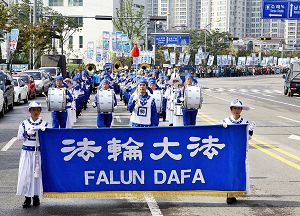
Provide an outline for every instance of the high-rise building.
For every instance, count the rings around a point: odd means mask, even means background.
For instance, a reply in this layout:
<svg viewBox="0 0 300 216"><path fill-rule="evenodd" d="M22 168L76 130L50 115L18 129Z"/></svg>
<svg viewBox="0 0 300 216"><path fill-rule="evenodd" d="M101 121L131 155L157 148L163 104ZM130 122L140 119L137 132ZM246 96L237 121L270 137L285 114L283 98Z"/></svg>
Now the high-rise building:
<svg viewBox="0 0 300 216"><path fill-rule="evenodd" d="M245 27L246 21L246 0L201 0L201 8L200 27L204 29L210 30L217 29L222 32L230 32L233 36L238 37L244 37L246 33L246 25Z"/></svg>

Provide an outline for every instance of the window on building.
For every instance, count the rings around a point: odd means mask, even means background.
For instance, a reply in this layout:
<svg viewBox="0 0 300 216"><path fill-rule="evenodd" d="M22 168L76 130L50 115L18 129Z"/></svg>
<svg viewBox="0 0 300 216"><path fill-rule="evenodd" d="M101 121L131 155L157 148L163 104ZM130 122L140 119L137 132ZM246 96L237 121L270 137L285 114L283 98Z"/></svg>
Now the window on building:
<svg viewBox="0 0 300 216"><path fill-rule="evenodd" d="M79 48L83 48L83 36L79 36Z"/></svg>
<svg viewBox="0 0 300 216"><path fill-rule="evenodd" d="M64 6L63 1L65 0L49 0L49 6Z"/></svg>
<svg viewBox="0 0 300 216"><path fill-rule="evenodd" d="M83 27L83 17L75 17L73 18L75 23L78 24L79 27Z"/></svg>
<svg viewBox="0 0 300 216"><path fill-rule="evenodd" d="M69 46L68 44L69 49L73 49L73 36L69 36Z"/></svg>
<svg viewBox="0 0 300 216"><path fill-rule="evenodd" d="M83 6L83 0L68 0L68 6Z"/></svg>

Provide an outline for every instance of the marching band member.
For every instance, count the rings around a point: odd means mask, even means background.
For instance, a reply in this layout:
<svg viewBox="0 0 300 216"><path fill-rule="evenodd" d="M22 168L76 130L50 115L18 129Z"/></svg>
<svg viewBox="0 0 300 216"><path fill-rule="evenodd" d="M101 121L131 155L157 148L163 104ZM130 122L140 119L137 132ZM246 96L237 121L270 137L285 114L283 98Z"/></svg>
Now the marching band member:
<svg viewBox="0 0 300 216"><path fill-rule="evenodd" d="M98 113L97 116L97 127L99 128L108 127L108 129L111 125L112 121L113 118L112 113ZM110 87L110 81L106 79L103 79L101 82L101 86L102 90L108 90ZM96 108L98 104L97 93L94 98L93 107ZM115 94L114 95L114 107L118 106L117 105L117 102Z"/></svg>
<svg viewBox="0 0 300 216"><path fill-rule="evenodd" d="M248 124L248 136L250 140L252 136L253 135L253 131L255 127L255 123L253 122L250 123L245 119L241 117L241 112L244 110L249 110L249 107L245 106L239 99L234 99L230 104L230 110L232 115L224 119L222 122L224 128L227 128L228 125L247 124ZM227 204L232 204L237 202L237 201L236 197L227 197L227 201L226 199ZM249 189L248 180L248 176L247 179L247 190Z"/></svg>
<svg viewBox="0 0 300 216"><path fill-rule="evenodd" d="M182 107L182 102L178 102L177 100L174 100L174 109L173 122L173 126L183 126L183 122ZM184 90L184 85L181 83L179 83L177 88L174 89L174 98L177 98L181 91L181 95Z"/></svg>
<svg viewBox="0 0 300 216"><path fill-rule="evenodd" d="M37 139L37 129L45 130L48 125L48 123L40 118L41 109L41 103L33 101L29 105L30 118L21 122L18 132L17 140L23 141L22 149L20 158L19 167L18 180L17 191L17 195L25 196L25 201L23 204L23 208L29 208L31 205L31 201L33 201L33 206L37 206L40 205L39 197L42 193L42 186L41 165L40 160L41 162L39 147L39 143Z"/></svg>
<svg viewBox="0 0 300 216"><path fill-rule="evenodd" d="M52 114L52 128L66 128L67 116L67 111L53 111ZM69 91L67 91L63 83L63 79L65 79L61 76L57 76L56 79L56 88L64 88L66 91L67 103L72 103L73 98Z"/></svg>
<svg viewBox="0 0 300 216"><path fill-rule="evenodd" d="M148 84L147 80L143 77L138 80L138 87L137 91L133 94L131 96L129 100L128 106L128 110L132 113L131 115L130 122L133 128L134 127L148 127L158 125L157 111L154 98L147 92L147 84Z"/></svg>
<svg viewBox="0 0 300 216"><path fill-rule="evenodd" d="M152 95L153 93L153 91L158 90L160 91L161 90L158 86L156 82L156 79L152 78L151 77L148 81L149 85L149 87L152 91ZM159 122L160 112L159 114L160 110L157 110L157 125L154 126L158 126ZM149 92L150 94L150 91Z"/></svg>
<svg viewBox="0 0 300 216"><path fill-rule="evenodd" d="M187 109L184 107L182 107L183 119L184 126L196 125L196 119L198 111L198 109ZM193 77L191 74L187 74L185 78L185 88L186 88L193 85ZM177 98L177 102L180 103L184 101L184 91L180 91Z"/></svg>
<svg viewBox="0 0 300 216"><path fill-rule="evenodd" d="M75 91L73 83L73 80L69 79L71 78L66 78L64 81L64 83L66 83L68 87L67 90L71 95L73 98L72 102L68 102L66 106L67 113L67 117L66 128L72 128L72 127L76 121L76 98Z"/></svg>

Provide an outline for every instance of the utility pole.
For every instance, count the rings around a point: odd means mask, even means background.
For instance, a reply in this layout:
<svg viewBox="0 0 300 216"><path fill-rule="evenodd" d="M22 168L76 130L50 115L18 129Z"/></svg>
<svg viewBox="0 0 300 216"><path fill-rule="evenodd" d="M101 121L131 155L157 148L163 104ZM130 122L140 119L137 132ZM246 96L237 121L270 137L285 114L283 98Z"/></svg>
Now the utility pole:
<svg viewBox="0 0 300 216"><path fill-rule="evenodd" d="M36 14L37 10L37 0L33 0L33 25L35 28L37 20ZM33 69L35 69L36 63L35 65L36 52L33 46L32 55ZM33 34L33 36L33 42L35 39Z"/></svg>

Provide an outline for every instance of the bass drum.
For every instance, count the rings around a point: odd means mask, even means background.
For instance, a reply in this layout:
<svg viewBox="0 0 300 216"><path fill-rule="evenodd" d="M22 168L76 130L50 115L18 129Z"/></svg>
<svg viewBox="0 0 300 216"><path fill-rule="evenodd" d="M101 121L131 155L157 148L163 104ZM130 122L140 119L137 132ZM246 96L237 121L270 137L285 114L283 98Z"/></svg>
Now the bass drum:
<svg viewBox="0 0 300 216"><path fill-rule="evenodd" d="M198 86L190 86L185 89L184 98L184 107L187 109L200 109L202 105L203 98L202 97L201 88Z"/></svg>
<svg viewBox="0 0 300 216"><path fill-rule="evenodd" d="M157 113L161 113L162 109L162 104L163 96L161 91L159 90L154 90L153 93L153 97L155 100L156 107L157 111Z"/></svg>
<svg viewBox="0 0 300 216"><path fill-rule="evenodd" d="M110 113L114 111L114 91L110 89L106 90L105 90L99 89L101 90L97 90L97 109L98 113Z"/></svg>
<svg viewBox="0 0 300 216"><path fill-rule="evenodd" d="M66 109L67 100L66 95L66 90L63 88L49 88L48 92L47 103L48 111L65 111Z"/></svg>

